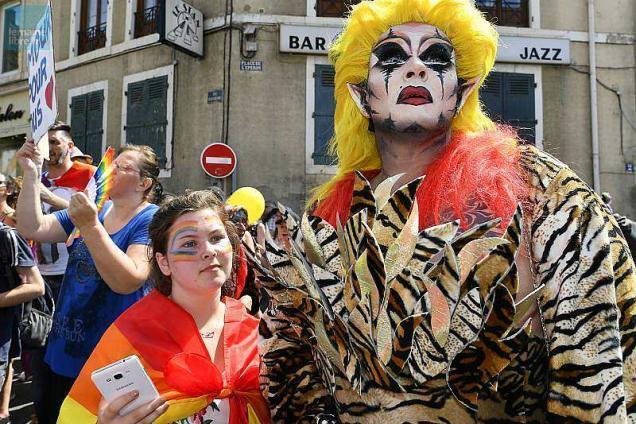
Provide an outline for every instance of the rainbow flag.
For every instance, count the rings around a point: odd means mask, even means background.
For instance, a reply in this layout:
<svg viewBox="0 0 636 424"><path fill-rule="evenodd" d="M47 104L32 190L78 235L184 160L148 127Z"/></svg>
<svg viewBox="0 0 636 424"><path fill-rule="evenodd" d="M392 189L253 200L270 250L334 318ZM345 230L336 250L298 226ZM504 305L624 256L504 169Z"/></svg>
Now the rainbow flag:
<svg viewBox="0 0 636 424"><path fill-rule="evenodd" d="M102 211L103 206L108 199L110 190L112 186L112 177L113 163L115 155L115 149L111 146L109 146L102 158L93 175L92 179L95 183L96 190L95 203L97 207L98 213ZM70 246L74 239L78 238L80 234L78 229L76 227L67 240L65 245ZM90 184L90 179L85 188Z"/></svg>
<svg viewBox="0 0 636 424"><path fill-rule="evenodd" d="M90 379L93 371L131 355L137 355L159 393L168 403L168 409L155 423L169 423L192 416L208 406L215 399L228 399L230 409L229 424L270 424L269 408L259 389L258 319L250 315L239 301L226 297L224 301L226 307L223 337L225 355L224 376L212 361L191 315L167 297L154 291L128 309L108 328L81 371L69 394L63 402L57 424L96 423L101 394Z"/></svg>

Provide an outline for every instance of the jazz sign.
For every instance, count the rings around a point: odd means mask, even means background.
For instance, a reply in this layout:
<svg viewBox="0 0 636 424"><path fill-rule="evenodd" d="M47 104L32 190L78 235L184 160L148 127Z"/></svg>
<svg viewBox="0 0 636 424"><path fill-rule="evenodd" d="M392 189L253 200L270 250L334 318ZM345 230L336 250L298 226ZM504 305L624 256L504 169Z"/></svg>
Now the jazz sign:
<svg viewBox="0 0 636 424"><path fill-rule="evenodd" d="M543 38L502 36L501 38L496 61L501 62L524 63L561 64L568 64L571 62L570 57L570 43L568 39Z"/></svg>
<svg viewBox="0 0 636 424"><path fill-rule="evenodd" d="M49 127L54 123L57 117L57 102L55 92L55 73L53 49L53 41L51 11L51 3L49 2L42 17L38 23L27 48L28 77L29 81L29 101L32 136L36 142L47 132Z"/></svg>

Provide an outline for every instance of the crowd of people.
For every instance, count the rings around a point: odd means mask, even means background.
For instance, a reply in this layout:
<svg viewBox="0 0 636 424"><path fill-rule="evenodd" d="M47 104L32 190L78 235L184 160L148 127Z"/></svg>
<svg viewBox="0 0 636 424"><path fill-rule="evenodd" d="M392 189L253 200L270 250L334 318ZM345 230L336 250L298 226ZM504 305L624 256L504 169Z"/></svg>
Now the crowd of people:
<svg viewBox="0 0 636 424"><path fill-rule="evenodd" d="M166 197L160 184L158 155L147 145L121 146L111 165L109 200L98 209L94 161L74 145L69 124L57 122L48 130L49 152L42 152L34 140L27 140L15 155L22 177L0 177L0 419L8 422L13 360L20 358L31 379L36 423L121 423L414 422L620 422L636 417L636 274L627 239L636 235L635 223L617 215L565 165L545 153L521 143L512 129L496 125L481 111L478 89L493 66L498 35L469 0L377 0L358 3L329 52L336 71L333 151L338 155L338 174L316 190L302 218L280 204L270 203L258 223L237 205L230 206L219 189L194 189ZM93 381L94 372L133 355L138 359L158 393L155 398L137 405L138 389L107 398Z"/></svg>

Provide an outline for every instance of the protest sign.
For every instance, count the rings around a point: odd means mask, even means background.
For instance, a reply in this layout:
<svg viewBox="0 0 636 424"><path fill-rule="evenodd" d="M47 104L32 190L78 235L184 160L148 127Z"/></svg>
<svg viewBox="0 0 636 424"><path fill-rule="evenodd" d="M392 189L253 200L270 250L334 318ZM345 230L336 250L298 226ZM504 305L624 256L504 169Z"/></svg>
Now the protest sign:
<svg viewBox="0 0 636 424"><path fill-rule="evenodd" d="M55 71L53 49L53 41L51 11L51 3L49 2L42 17L37 25L27 48L28 77L29 81L29 97L32 137L37 142L47 132L49 127L54 123L57 117L57 103L55 91Z"/></svg>

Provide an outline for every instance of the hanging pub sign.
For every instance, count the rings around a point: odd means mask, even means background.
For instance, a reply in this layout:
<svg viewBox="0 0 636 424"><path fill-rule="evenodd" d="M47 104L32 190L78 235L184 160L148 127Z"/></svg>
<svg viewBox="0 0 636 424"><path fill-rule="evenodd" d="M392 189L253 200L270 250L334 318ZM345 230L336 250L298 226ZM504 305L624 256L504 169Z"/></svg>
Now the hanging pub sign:
<svg viewBox="0 0 636 424"><path fill-rule="evenodd" d="M183 0L165 0L161 12L160 29L159 27L160 40L165 43L173 46L195 57L203 57L203 29L204 17L202 12Z"/></svg>

